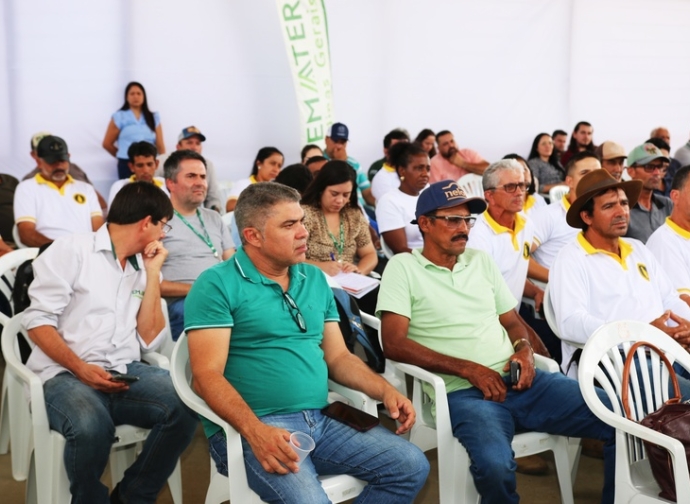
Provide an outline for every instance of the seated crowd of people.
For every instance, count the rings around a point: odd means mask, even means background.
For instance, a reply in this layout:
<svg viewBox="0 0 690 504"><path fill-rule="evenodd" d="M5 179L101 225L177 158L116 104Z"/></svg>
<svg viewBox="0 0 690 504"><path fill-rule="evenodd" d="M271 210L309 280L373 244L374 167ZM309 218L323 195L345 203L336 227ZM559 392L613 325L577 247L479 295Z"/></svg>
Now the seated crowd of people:
<svg viewBox="0 0 690 504"><path fill-rule="evenodd" d="M514 432L533 430L591 440L605 458L602 502L614 502L615 430L597 418L585 404L576 379L581 346L602 323L626 318L648 322L690 348L690 141L670 157L669 130L660 127L629 153L613 140L594 146L592 124L579 122L570 136L563 130L536 135L527 158L511 153L491 163L474 150L458 147L452 132L423 129L413 141L407 131L395 128L383 138L383 156L367 170L348 153L349 127L334 122L325 138L325 147L305 145L299 163L282 168L286 157L275 147L260 148L246 179L237 180L225 198L212 163L201 154L205 136L194 125L181 130L175 152L158 156L161 143L132 140L123 154L116 137L127 117L118 110L104 142L117 158L121 176L104 199L92 186L85 172L72 162L66 141L45 131L30 139L36 168L21 181L0 175L2 255L18 245L40 248L23 323L36 346L26 364L43 382L50 427L66 437L64 459L74 503L154 502L196 429L198 418L178 398L167 371L142 364L142 352L157 349L170 332L174 341L186 332L195 391L241 434L248 484L265 502L329 502L316 476L346 473L368 482L356 502L412 502L426 480L430 465L421 450L398 435L411 430L417 413L409 400L347 348L339 327L339 315L330 285L340 274L381 275L380 286L358 300L361 309L379 318L385 357L439 373L445 383L454 435L470 454L472 477L484 503L519 503L515 471L543 471L544 461L516 460L510 445ZM328 378L380 401L398 425L395 434L380 425L363 433L321 412L327 406ZM141 453L111 494L99 480L107 462L116 425L127 423L153 429ZM218 472L227 475L227 442L220 426L201 418ZM303 463L289 444L292 431L306 431L317 444ZM534 353L555 359L564 373L546 373L534 368ZM557 322L556 334L542 317L546 285ZM690 399L690 376L679 369L683 396ZM463 181L481 177L481 192L472 195ZM518 381L512 384L509 371L513 360L522 368ZM126 100L140 100L136 84L125 92ZM137 381L122 381L121 374L138 377ZM233 211L230 226L222 217Z"/></svg>

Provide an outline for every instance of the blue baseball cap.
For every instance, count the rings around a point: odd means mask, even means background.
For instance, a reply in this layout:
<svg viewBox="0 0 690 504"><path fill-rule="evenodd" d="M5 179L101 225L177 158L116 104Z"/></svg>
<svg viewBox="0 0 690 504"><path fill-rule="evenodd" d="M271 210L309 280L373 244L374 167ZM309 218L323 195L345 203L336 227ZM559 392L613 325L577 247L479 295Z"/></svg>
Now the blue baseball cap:
<svg viewBox="0 0 690 504"><path fill-rule="evenodd" d="M472 214L482 214L487 208L487 203L483 198L475 197L468 197L462 188L459 187L457 183L451 180L444 180L432 184L420 194L417 203L415 215L416 219L410 222L416 225L420 216L428 214L436 210L446 208L450 208L461 205L466 204L469 210Z"/></svg>
<svg viewBox="0 0 690 504"><path fill-rule="evenodd" d="M328 136L333 140L339 140L348 141L349 137L349 129L345 124L341 123L333 123L328 131Z"/></svg>
<svg viewBox="0 0 690 504"><path fill-rule="evenodd" d="M203 142L207 139L196 126L190 126L183 129L181 133L178 137L178 142L185 139L195 136L199 137L200 141Z"/></svg>

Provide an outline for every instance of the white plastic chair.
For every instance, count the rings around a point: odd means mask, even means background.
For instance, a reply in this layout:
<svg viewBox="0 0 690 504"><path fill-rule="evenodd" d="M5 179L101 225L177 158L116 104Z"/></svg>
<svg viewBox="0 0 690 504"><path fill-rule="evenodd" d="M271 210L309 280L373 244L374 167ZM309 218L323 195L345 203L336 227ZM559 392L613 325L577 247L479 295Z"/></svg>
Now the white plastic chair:
<svg viewBox="0 0 690 504"><path fill-rule="evenodd" d="M482 183L482 176L472 173L468 173L458 179L457 183L460 188L465 192L467 196L472 197L479 197L484 198L484 189Z"/></svg>
<svg viewBox="0 0 690 504"><path fill-rule="evenodd" d="M8 390L10 404L14 405L24 403L23 418L27 418L26 431L28 436L27 451L30 460L27 481L26 502L45 504L51 503L62 504L71 501L68 478L64 466L63 457L65 438L60 434L50 429L46 410L42 384L39 378L22 363L19 356L18 337L23 337L33 346L21 325L22 313L12 317L4 327L1 338L1 346L12 381ZM145 440L151 430L129 425L116 426L116 440L113 444L110 458L111 478L114 485L122 479L125 470L135 458L137 445ZM182 486L179 459L177 465L168 481L174 504L182 504ZM145 355L145 360L153 365L168 369L168 360L160 355L152 352ZM25 386L29 391L30 400L28 404L24 396ZM16 448L13 444L13 454Z"/></svg>
<svg viewBox="0 0 690 504"><path fill-rule="evenodd" d="M386 359L384 372L379 374L385 379L403 395L407 398L407 386L405 373L398 368L393 361ZM362 322L367 326L377 331L380 346L381 344L380 320L376 317L361 311Z"/></svg>
<svg viewBox="0 0 690 504"><path fill-rule="evenodd" d="M594 414L606 423L616 428L616 470L615 475L616 503L670 502L659 497L660 488L653 478L642 440L648 441L667 449L671 455L679 502L687 502L690 495L690 479L684 447L679 441L627 419L619 401L622 394L622 374L625 358L621 353L622 349L626 356L633 342L641 341L649 342L661 349L672 363L677 362L690 371L690 355L677 342L655 327L639 321L620 321L606 324L597 329L585 345L580 361L579 372L579 382L584 399ZM648 355L641 347L637 352L638 363L634 362L631 370L630 403L634 418L638 421L649 413L658 409L668 398L669 374L661 365L659 357L653 352ZM613 411L603 404L595 392L596 385L603 388L613 405ZM651 361L651 372L647 364Z"/></svg>
<svg viewBox="0 0 690 504"><path fill-rule="evenodd" d="M381 249L387 259L391 259L395 254L394 253L386 243L385 242L382 233L379 237L381 246Z"/></svg>
<svg viewBox="0 0 690 504"><path fill-rule="evenodd" d="M553 204L561 200L562 197L569 192L570 188L566 185L556 185L549 190L549 203Z"/></svg>
<svg viewBox="0 0 690 504"><path fill-rule="evenodd" d="M234 504L257 504L261 502L257 494L249 488L247 481L240 434L228 423L219 417L191 387L191 373L189 367L189 356L187 335L183 331L173 350L171 376L176 390L183 402L192 410L218 425L224 430L227 442L228 468L229 478L217 472L213 459L211 459L211 478L205 501L206 504L217 504L229 500ZM331 501L336 503L351 499L359 495L367 483L348 475L319 476L322 486ZM329 380L329 390L336 393L352 405L373 415L377 415L375 402L362 393L354 391Z"/></svg>
<svg viewBox="0 0 690 504"><path fill-rule="evenodd" d="M417 414L417 420L410 433L410 440L424 452L437 447L438 451L439 490L440 504L477 504L480 500L470 470L471 461L467 452L460 442L453 436L445 384L439 376L414 365L399 363L394 363L397 368L414 378L412 402ZM561 497L563 504L573 504L571 467L568 438L539 432L527 432L514 435L512 446L516 458L535 454L550 450L554 453ZM535 362L538 368L550 372L561 372L556 362L535 354ZM433 401L422 391L422 383L427 383L433 387L435 394L436 417L432 415Z"/></svg>
<svg viewBox="0 0 690 504"><path fill-rule="evenodd" d="M13 226L12 235L13 233L13 240L18 249L27 248L27 246L21 242L21 240L19 234L17 223L15 222Z"/></svg>
<svg viewBox="0 0 690 504"><path fill-rule="evenodd" d="M28 449L28 438L22 436L21 431L26 419L21 417L22 404L15 406L9 404L8 389L10 383L13 379L5 368L0 399L0 454L7 454L11 439L12 443L12 468L13 478L19 481L25 480L28 473L28 457L26 453ZM15 269L26 261L34 259L38 253L38 248L24 248L7 253L0 258L0 291L10 303L13 316L15 312L15 308L12 293L15 281ZM0 324L6 325L10 318L0 312ZM15 429L15 436L11 437L14 425L20 430Z"/></svg>

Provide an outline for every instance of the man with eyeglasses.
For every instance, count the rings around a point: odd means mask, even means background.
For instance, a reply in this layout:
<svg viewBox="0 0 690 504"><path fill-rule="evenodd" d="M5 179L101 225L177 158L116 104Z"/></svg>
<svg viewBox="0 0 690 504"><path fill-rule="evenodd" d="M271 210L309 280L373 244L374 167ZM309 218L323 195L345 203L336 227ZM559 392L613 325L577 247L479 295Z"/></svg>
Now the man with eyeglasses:
<svg viewBox="0 0 690 504"><path fill-rule="evenodd" d="M492 258L485 252L467 247L468 239L475 231L473 214L481 214L487 207L482 198L469 198L455 182L447 180L431 184L418 198L415 221L424 235L424 248L393 256L384 271L378 299L377 314L381 319L381 330L384 352L388 358L416 365L438 374L445 382L454 435L467 450L472 461L470 469L484 504L507 504L519 502L515 474L516 467L511 442L515 431L531 430L578 437L592 437L606 441L604 503L612 503L614 495L614 430L595 417L584 402L577 383L559 373L545 373L534 369L534 359L528 332L515 310L517 302ZM510 385L510 360L520 363L521 372L517 385ZM608 404L604 392L599 395Z"/></svg>
<svg viewBox="0 0 690 504"><path fill-rule="evenodd" d="M468 247L485 251L495 260L514 297L519 301L524 296L535 300L536 309L539 310L543 299L544 291L527 279L529 263L534 234L533 222L520 214L524 205L526 190L523 167L518 161L511 159L503 159L489 166L483 176L484 195L488 203L488 209L479 216L471 237L468 242ZM535 344L539 344L538 353L549 355L540 339L535 334Z"/></svg>
<svg viewBox="0 0 690 504"><path fill-rule="evenodd" d="M169 198L151 183L135 182L124 186L114 198L106 223L95 232L57 238L33 263L35 277L29 289L31 303L24 313L23 324L36 345L26 365L42 382L50 428L65 436L64 464L70 483L71 501L98 504L129 502L153 503L175 467L178 458L192 439L198 421L194 413L184 405L175 391L168 370L142 363L142 351L154 350L162 343L166 333L160 298L160 271L168 252L161 242L173 212ZM108 461L117 425L128 424L151 430L142 452L109 497L107 487L99 481ZM138 377L131 384L117 377L122 374Z"/></svg>
<svg viewBox="0 0 690 504"><path fill-rule="evenodd" d="M632 180L640 180L642 184L642 190L636 204L630 208L630 223L626 236L637 239L645 243L654 231L662 225L673 210L673 202L667 197L653 193L660 188L670 162L669 158L664 155L659 148L649 142L634 148L628 156L628 166L627 170Z"/></svg>
<svg viewBox="0 0 690 504"><path fill-rule="evenodd" d="M410 401L347 350L338 323L338 311L323 272L304 262L308 233L303 224L304 215L297 190L270 182L251 185L240 195L234 213L243 245L232 258L203 272L193 285L185 303L185 326L189 340L190 361L196 390L214 411L241 433L249 487L265 502L328 502L317 476L321 474L349 474L371 483L357 502L390 502L411 503L427 478L429 463L419 449L380 426L363 433L322 414L321 409L327 405L328 377L381 401L400 425L397 434L409 431L416 417ZM219 426L202 419L217 470L227 476L227 442ZM317 447L298 467L298 457L288 443L291 431L309 432Z"/></svg>

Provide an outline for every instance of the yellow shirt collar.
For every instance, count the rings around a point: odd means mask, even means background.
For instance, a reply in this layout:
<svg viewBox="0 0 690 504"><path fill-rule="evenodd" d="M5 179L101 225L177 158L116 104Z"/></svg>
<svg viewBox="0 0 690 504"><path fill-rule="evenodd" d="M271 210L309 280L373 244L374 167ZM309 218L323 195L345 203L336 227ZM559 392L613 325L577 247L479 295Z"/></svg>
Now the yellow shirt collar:
<svg viewBox="0 0 690 504"><path fill-rule="evenodd" d="M382 166L382 169L386 170L386 171L391 173L395 172L395 168L390 165L386 163L385 162Z"/></svg>
<svg viewBox="0 0 690 504"><path fill-rule="evenodd" d="M685 239L690 239L690 231L680 227L679 225L672 221L671 216L667 217L665 221L668 226L675 232L680 236Z"/></svg>
<svg viewBox="0 0 690 504"><path fill-rule="evenodd" d="M60 195L64 195L64 191L66 186L74 181L73 177L67 173L67 176L65 182L60 188L53 182L44 178L41 173L35 174L35 179L38 184L44 184L58 191Z"/></svg>
<svg viewBox="0 0 690 504"><path fill-rule="evenodd" d="M507 233L511 234L511 240L515 251L520 250L517 237L522 230L524 229L526 220L520 214L516 214L514 229L511 229L501 225L492 218L487 209L484 213L484 215L489 226L496 234Z"/></svg>
<svg viewBox="0 0 690 504"><path fill-rule="evenodd" d="M621 265L624 270L628 270L626 261L627 257L632 253L633 249L632 245L620 238L619 239L620 258L618 255L602 249L595 248L585 237L583 231L577 234L577 240L587 254L593 254L600 253L608 256L612 258Z"/></svg>
<svg viewBox="0 0 690 504"><path fill-rule="evenodd" d="M569 202L568 195L570 193L566 193L566 194L562 196L562 201L565 209L568 211L571 205L570 200Z"/></svg>
<svg viewBox="0 0 690 504"><path fill-rule="evenodd" d="M152 183L157 187L161 188L163 185L162 181L161 181L154 177L152 180ZM128 180L131 182L136 182L135 177L135 175L131 175Z"/></svg>
<svg viewBox="0 0 690 504"><path fill-rule="evenodd" d="M526 212L534 206L536 202L536 198L532 195L527 195L525 199L525 202L523 207L523 211Z"/></svg>
<svg viewBox="0 0 690 504"><path fill-rule="evenodd" d="M256 177L253 175L252 174L249 178L251 184L257 183Z"/></svg>

